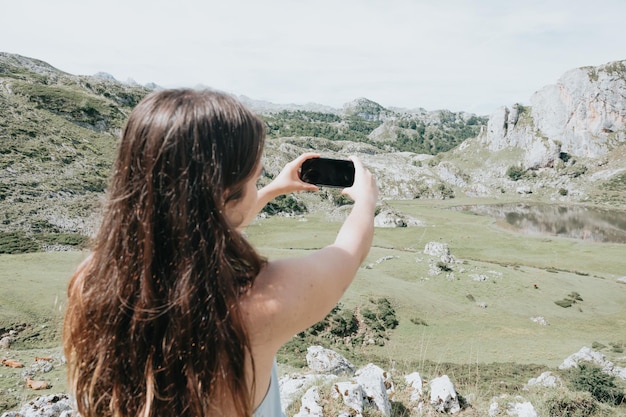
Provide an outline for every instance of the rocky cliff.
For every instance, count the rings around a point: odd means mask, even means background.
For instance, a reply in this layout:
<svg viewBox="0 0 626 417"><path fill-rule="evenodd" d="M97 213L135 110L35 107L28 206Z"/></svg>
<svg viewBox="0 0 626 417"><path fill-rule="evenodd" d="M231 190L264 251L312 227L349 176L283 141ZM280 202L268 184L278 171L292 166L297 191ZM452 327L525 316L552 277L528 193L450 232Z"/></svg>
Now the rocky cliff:
<svg viewBox="0 0 626 417"><path fill-rule="evenodd" d="M523 163L527 168L538 168L550 166L563 154L583 158L598 158L604 156L616 147L626 143L626 61L617 61L597 67L584 67L571 70L564 74L555 84L543 87L530 98L531 108L529 109L517 104L510 107L501 107L490 116L487 130L481 134L480 139L492 152L511 147L517 147L524 150Z"/></svg>

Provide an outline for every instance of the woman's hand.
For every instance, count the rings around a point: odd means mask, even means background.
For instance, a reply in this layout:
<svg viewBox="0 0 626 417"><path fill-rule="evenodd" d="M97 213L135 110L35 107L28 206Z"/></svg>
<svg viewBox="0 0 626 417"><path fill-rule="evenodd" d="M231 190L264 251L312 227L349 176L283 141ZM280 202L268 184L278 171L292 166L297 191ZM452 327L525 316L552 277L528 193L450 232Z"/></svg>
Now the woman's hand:
<svg viewBox="0 0 626 417"><path fill-rule="evenodd" d="M355 203L359 202L374 205L375 207L378 195L378 188L374 178L370 171L366 168L363 165L359 158L355 156L351 156L349 159L354 163L355 169L355 179L354 184L350 187L342 190L342 194L346 195L353 199Z"/></svg>
<svg viewBox="0 0 626 417"><path fill-rule="evenodd" d="M301 191L318 191L318 187L314 185L306 183L300 180L299 173L302 163L306 160L312 158L319 158L320 155L316 153L305 153L287 164L271 183L256 192L256 201L252 207L245 214L242 221L238 225L238 229L242 229L247 226L262 209L269 202L280 195Z"/></svg>
<svg viewBox="0 0 626 417"><path fill-rule="evenodd" d="M278 195L301 191L317 191L320 189L315 185L307 183L300 180L299 173L303 162L308 159L321 157L316 153L304 153L294 160L288 163L268 186Z"/></svg>

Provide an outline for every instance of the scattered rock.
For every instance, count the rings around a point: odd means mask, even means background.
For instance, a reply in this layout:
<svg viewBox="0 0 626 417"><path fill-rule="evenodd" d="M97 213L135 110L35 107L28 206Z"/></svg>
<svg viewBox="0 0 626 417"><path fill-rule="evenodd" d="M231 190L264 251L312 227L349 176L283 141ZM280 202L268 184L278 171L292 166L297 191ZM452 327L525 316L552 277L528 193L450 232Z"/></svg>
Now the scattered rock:
<svg viewBox="0 0 626 417"><path fill-rule="evenodd" d="M531 321L543 326L548 326L549 324L546 319L542 316L539 316L535 317L531 317Z"/></svg>
<svg viewBox="0 0 626 417"><path fill-rule="evenodd" d="M0 349L8 349L10 348L13 341L13 340L11 337L7 336L0 338Z"/></svg>
<svg viewBox="0 0 626 417"><path fill-rule="evenodd" d="M561 385L561 382L559 378L548 371L546 371L536 378L531 378L527 383L526 387L540 386L545 387L557 387L557 385Z"/></svg>
<svg viewBox="0 0 626 417"><path fill-rule="evenodd" d="M317 385L324 384L337 378L336 375L304 374L292 374L281 377L279 381L281 404L282 410L283 412L295 401L300 398L305 391L313 385Z"/></svg>
<svg viewBox="0 0 626 417"><path fill-rule="evenodd" d="M414 372L405 376L405 381L411 391L410 400L411 403L418 403L422 402L423 390L422 391L423 380L418 372Z"/></svg>
<svg viewBox="0 0 626 417"><path fill-rule="evenodd" d="M578 352L571 355L559 366L559 369L568 369L574 367L578 367L579 362L591 362L596 364L601 367L604 373L615 376L626 381L626 367L618 367L606 359L605 355L592 349L587 347L583 347Z"/></svg>
<svg viewBox="0 0 626 417"><path fill-rule="evenodd" d="M525 402L521 403L510 403L507 408L507 415L511 416L522 417L540 417L539 413L538 413L530 402Z"/></svg>
<svg viewBox="0 0 626 417"><path fill-rule="evenodd" d="M348 406L352 410L353 410L360 416L363 412L363 405L364 401L367 397L361 385L355 382L348 381L344 382L341 382L334 384L333 389L334 389L333 398L342 398L344 405Z"/></svg>
<svg viewBox="0 0 626 417"><path fill-rule="evenodd" d="M470 274L469 277L473 279L471 280L478 282L486 281L490 278L489 277L483 274Z"/></svg>
<svg viewBox="0 0 626 417"><path fill-rule="evenodd" d="M460 411L460 405L458 399L458 397L453 384L447 375L446 375L433 379L430 383L430 405L438 412L454 414Z"/></svg>
<svg viewBox="0 0 626 417"><path fill-rule="evenodd" d="M370 363L356 372L356 381L362 388L370 402L374 407L388 417L391 415L391 405L388 396L385 381L387 374L379 367Z"/></svg>
<svg viewBox="0 0 626 417"><path fill-rule="evenodd" d="M355 368L353 364L349 362L346 358L334 351L318 346L312 346L307 349L306 359L309 368L314 371L319 373L339 375L347 375L352 376L355 372Z"/></svg>
<svg viewBox="0 0 626 417"><path fill-rule="evenodd" d="M302 404L299 413L295 414L294 417L324 417L323 407L319 403L320 401L319 388L315 386L310 388L309 388L302 398L301 400Z"/></svg>
<svg viewBox="0 0 626 417"><path fill-rule="evenodd" d="M70 417L73 415L72 402L67 394L53 394L51 395L42 396L26 403L17 411L10 411L2 414L2 417Z"/></svg>
<svg viewBox="0 0 626 417"><path fill-rule="evenodd" d="M390 207L385 207L375 216L374 221L374 227L386 227L390 228L399 227L405 227L424 226L423 222L413 218L403 213L399 212L395 210Z"/></svg>

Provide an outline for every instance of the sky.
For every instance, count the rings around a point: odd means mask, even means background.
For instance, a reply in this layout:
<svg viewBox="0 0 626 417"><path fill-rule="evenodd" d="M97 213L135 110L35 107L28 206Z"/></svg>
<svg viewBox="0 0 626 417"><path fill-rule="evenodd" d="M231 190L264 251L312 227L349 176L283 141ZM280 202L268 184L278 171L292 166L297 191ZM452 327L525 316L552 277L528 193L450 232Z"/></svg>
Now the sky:
<svg viewBox="0 0 626 417"><path fill-rule="evenodd" d="M339 108L356 98L365 97L387 107L446 109L488 115L500 107L517 103L528 104L532 94L546 85L555 84L561 75L570 69L626 59L626 0L541 0L507 1L497 0L249 0L0 0L0 52L14 53L44 61L65 72L83 76L105 71L121 81L133 80L141 84L154 83L164 87L188 87L205 86L255 99L284 104L318 103Z"/></svg>

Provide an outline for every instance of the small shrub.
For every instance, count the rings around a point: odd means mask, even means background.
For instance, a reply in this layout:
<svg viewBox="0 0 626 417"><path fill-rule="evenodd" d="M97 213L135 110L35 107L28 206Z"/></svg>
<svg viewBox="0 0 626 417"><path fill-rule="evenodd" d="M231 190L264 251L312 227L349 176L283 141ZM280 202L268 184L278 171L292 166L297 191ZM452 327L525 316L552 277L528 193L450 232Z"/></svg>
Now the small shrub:
<svg viewBox="0 0 626 417"><path fill-rule="evenodd" d="M592 349L597 350L601 350L606 348L606 345L603 344L599 342L594 341L592 344Z"/></svg>
<svg viewBox="0 0 626 417"><path fill-rule="evenodd" d="M597 403L591 395L587 392L572 392L564 390L563 391L559 391L552 396L546 399L545 406L549 416L585 417L590 417L595 416L598 408Z"/></svg>
<svg viewBox="0 0 626 417"><path fill-rule="evenodd" d="M427 322L424 320L420 318L415 317L410 319L410 321L414 324L420 326L418 325L428 326Z"/></svg>
<svg viewBox="0 0 626 417"><path fill-rule="evenodd" d="M560 188L558 191L561 196L567 196L568 194L568 190L564 188Z"/></svg>
<svg viewBox="0 0 626 417"><path fill-rule="evenodd" d="M518 166L510 166L507 170L506 174L511 180L516 181L520 180L523 176L525 172L525 169L520 165Z"/></svg>
<svg viewBox="0 0 626 417"><path fill-rule="evenodd" d="M87 236L82 235L73 233L53 233L49 234L45 234L39 237L42 242L46 244L55 244L67 246L72 246L80 248L84 248L89 240Z"/></svg>
<svg viewBox="0 0 626 417"><path fill-rule="evenodd" d="M446 263L442 261L438 261L436 265L440 270L444 272L448 272L452 271L452 268Z"/></svg>
<svg viewBox="0 0 626 417"><path fill-rule="evenodd" d="M568 296L570 298L575 301L583 301L583 300L579 293L575 292L571 292Z"/></svg>
<svg viewBox="0 0 626 417"><path fill-rule="evenodd" d="M588 170L587 166L582 165L578 164L580 165L575 165L568 167L562 171L562 175L566 175L570 177L571 178L576 178L580 176L585 174Z"/></svg>
<svg viewBox="0 0 626 417"><path fill-rule="evenodd" d="M357 333L358 329L358 322L353 312L347 310L342 312L338 312L332 315L330 319L330 332L334 335L340 337L344 337L353 335Z"/></svg>
<svg viewBox="0 0 626 417"><path fill-rule="evenodd" d="M273 200L268 203L262 210L262 212L271 215L275 215L281 213L295 214L299 214L306 213L307 211L306 205L295 198L293 195L288 194L286 195L282 195L277 197Z"/></svg>
<svg viewBox="0 0 626 417"><path fill-rule="evenodd" d="M41 249L41 245L36 240L22 232L17 231L15 232L0 232L0 254L19 254L23 253L36 252Z"/></svg>
<svg viewBox="0 0 626 417"><path fill-rule="evenodd" d="M567 308L572 306L574 302L570 299L562 299L564 300L560 300L553 302L556 304L560 306L560 307Z"/></svg>
<svg viewBox="0 0 626 417"><path fill-rule="evenodd" d="M562 300L556 301L554 303L562 307L566 308L570 307L578 302L582 302L583 300L579 293L575 292L571 292L569 295ZM581 309L578 310L582 311Z"/></svg>
<svg viewBox="0 0 626 417"><path fill-rule="evenodd" d="M436 186L437 190L440 194L442 199L451 199L455 198L454 190L449 186L443 183L441 183Z"/></svg>
<svg viewBox="0 0 626 417"><path fill-rule="evenodd" d="M625 394L615 385L615 376L606 374L599 367L585 364L579 364L572 372L570 383L572 389L576 391L587 391L598 401L612 405L619 405L623 403L625 399Z"/></svg>

